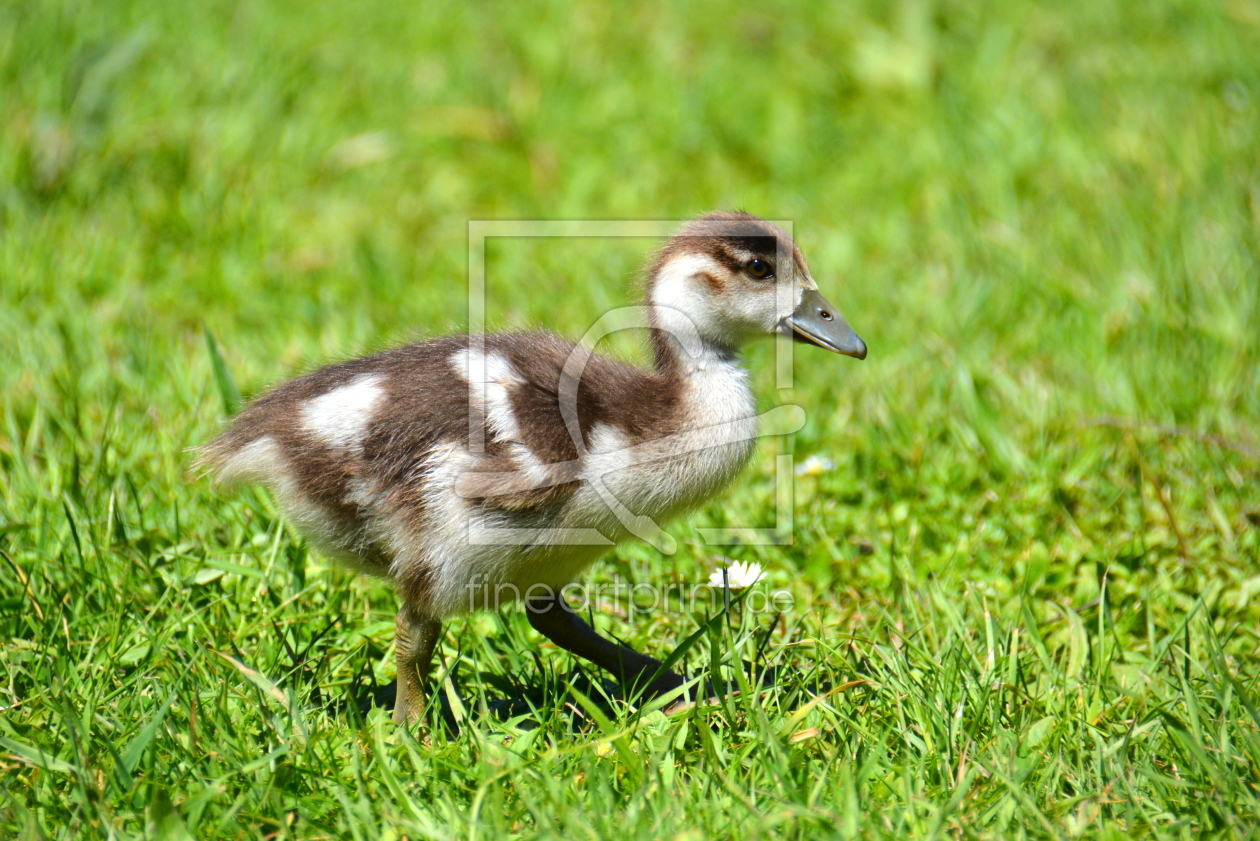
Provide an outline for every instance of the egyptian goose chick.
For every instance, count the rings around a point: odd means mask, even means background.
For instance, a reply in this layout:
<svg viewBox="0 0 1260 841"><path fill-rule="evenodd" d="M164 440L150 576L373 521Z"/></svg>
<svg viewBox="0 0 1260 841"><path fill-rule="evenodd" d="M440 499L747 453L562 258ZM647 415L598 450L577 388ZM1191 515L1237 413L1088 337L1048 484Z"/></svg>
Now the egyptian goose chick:
<svg viewBox="0 0 1260 841"><path fill-rule="evenodd" d="M605 358L547 333L444 337L336 364L286 382L253 400L200 455L221 483L258 482L271 488L291 522L316 548L340 561L395 582L401 603L396 622L398 681L394 718L400 724L415 720L424 708L422 691L444 618L521 599L533 627L560 646L606 669L631 688L655 695L677 689L684 681L656 660L604 639L568 607L560 591L599 556L624 538L649 535L653 523L692 510L730 481L750 458L756 433L755 406L738 350L753 338L781 333L861 360L867 347L820 293L798 248L784 230L744 213L713 213L686 224L657 254L650 268L643 311L656 364L648 371Z"/></svg>

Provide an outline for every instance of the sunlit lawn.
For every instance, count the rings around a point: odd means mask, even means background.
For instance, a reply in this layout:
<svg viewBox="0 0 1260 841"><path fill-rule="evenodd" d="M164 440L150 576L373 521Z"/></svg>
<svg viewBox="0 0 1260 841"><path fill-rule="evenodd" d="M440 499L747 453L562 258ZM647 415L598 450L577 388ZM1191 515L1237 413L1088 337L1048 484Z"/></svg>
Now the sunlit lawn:
<svg viewBox="0 0 1260 841"><path fill-rule="evenodd" d="M1252 2L795 4L783 11L737 4L52 3L0 4L0 836L7 838L864 838L1255 837L1260 796L1260 339L1260 9ZM799 349L793 390L776 390L771 346L749 354L762 406L801 404L809 418L802 432L768 441L729 493L674 529L676 555L629 543L594 568L588 580L687 588L706 580L721 556L759 563L796 604L782 615L735 608L698 637L683 661L696 676L753 661L777 667L778 683L666 718L602 699L602 676L537 638L516 608L452 622L441 649L444 699L465 726L452 743L434 726L401 735L373 700L392 679L393 595L385 584L331 568L285 527L264 492L219 493L189 471L187 449L215 434L234 381L246 395L320 363L465 326L469 219L675 219L733 206L793 222L816 278L872 348L865 363ZM492 327L539 326L578 337L607 309L629 303L650 239L491 240L487 311ZM594 605L598 628L662 657L712 618L721 598L692 612ZM696 528L773 524L778 453L817 466L794 480L794 542L784 546L705 546ZM207 337L217 338L226 376L216 379Z"/></svg>

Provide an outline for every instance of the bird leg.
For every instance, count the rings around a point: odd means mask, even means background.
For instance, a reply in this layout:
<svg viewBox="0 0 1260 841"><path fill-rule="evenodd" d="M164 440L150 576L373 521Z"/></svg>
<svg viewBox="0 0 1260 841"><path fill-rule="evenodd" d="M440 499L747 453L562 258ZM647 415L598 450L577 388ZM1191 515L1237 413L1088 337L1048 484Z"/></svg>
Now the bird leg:
<svg viewBox="0 0 1260 841"><path fill-rule="evenodd" d="M422 716L425 704L425 689L432 662L433 652L441 633L441 622L419 613L404 601L397 614L396 630L397 689L393 715L395 723L401 725L415 722Z"/></svg>
<svg viewBox="0 0 1260 841"><path fill-rule="evenodd" d="M660 661L609 641L598 634L579 616L572 610L560 594L550 594L545 596L529 596L526 600L527 615L533 628L564 649L591 662L616 676L631 694L642 689L649 697L663 695L684 685L684 678L666 669L653 682L652 677L663 665Z"/></svg>

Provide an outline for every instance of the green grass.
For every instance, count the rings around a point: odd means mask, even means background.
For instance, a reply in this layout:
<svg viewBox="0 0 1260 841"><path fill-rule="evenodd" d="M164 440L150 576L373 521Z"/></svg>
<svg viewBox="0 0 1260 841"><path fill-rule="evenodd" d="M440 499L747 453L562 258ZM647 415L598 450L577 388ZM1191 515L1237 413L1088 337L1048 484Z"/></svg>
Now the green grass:
<svg viewBox="0 0 1260 841"><path fill-rule="evenodd" d="M0 4L0 837L9 838L884 838L1256 838L1260 798L1260 12L1251 1L793 4L779 14L739 4L271 3L36 2ZM797 603L785 616L733 612L686 654L689 669L722 671L759 655L784 675L776 690L667 718L624 710L574 715L564 688L584 667L536 638L517 609L453 622L440 652L471 718L453 744L402 736L366 699L392 677L392 594L385 585L329 568L279 521L263 493L218 494L189 474L186 449L214 435L235 381L246 395L317 363L462 326L469 218L672 219L730 206L793 221L818 280L872 348L864 363L801 350L792 392L775 391L769 347L750 354L762 405L802 404L809 424L787 440L769 441L729 494L673 530L683 547L671 558L628 544L591 570L591 580L687 584L705 579L720 548L699 544L693 527L770 523L775 453L830 458L830 472L797 480L794 544L730 549L733 558L760 562ZM624 303L648 242L636 240L494 241L487 264L493 327L541 324L578 336L606 309ZM596 626L658 656L673 650L711 614L595 612ZM536 705L510 720L477 712L516 698Z"/></svg>

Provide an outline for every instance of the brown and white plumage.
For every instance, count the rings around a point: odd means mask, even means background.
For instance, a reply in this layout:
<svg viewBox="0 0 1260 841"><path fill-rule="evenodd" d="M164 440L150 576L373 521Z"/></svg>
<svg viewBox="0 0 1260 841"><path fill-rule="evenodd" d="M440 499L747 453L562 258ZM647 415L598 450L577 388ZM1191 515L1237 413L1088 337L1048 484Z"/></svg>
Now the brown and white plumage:
<svg viewBox="0 0 1260 841"><path fill-rule="evenodd" d="M421 708L421 685L444 617L524 597L533 626L567 649L654 693L675 689L682 680L668 671L645 688L660 663L600 638L565 605L558 592L610 546L641 531L641 523L677 516L711 496L738 473L751 454L756 425L753 397L737 349L755 337L791 329L797 337L861 359L866 347L820 296L797 247L782 230L747 214L712 214L689 223L659 251L649 272L646 313L655 356L655 370L646 371L601 356L547 333L447 337L331 365L278 386L251 402L201 455L222 483L257 482L270 486L293 524L317 547L342 562L395 581L400 597L396 721L414 720Z"/></svg>

